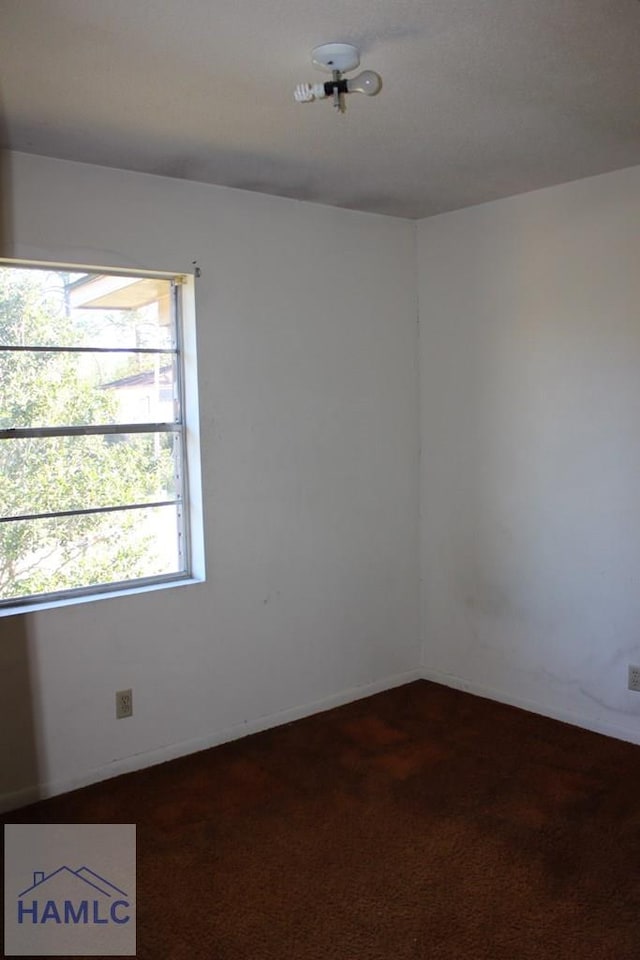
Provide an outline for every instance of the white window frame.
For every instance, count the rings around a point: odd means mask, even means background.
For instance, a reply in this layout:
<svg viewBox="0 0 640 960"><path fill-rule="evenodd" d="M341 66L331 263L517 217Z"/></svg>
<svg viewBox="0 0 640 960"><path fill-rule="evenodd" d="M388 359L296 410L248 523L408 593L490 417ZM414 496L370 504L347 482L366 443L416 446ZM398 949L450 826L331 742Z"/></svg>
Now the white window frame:
<svg viewBox="0 0 640 960"><path fill-rule="evenodd" d="M180 434L181 476L175 499L158 502L52 512L8 518L0 516L0 522L114 511L177 504L181 519L181 542L178 553L182 556L182 570L170 573L0 600L0 617L42 610L116 596L122 596L201 582L205 580L203 513L201 481L195 317L195 274L106 267L91 265L4 258L0 257L0 267L87 273L96 276L121 276L170 281L175 332L175 349L131 348L34 347L31 352L157 353L173 357L180 413L180 421L156 423L123 423L100 425L20 428L0 429L0 443L27 437L41 437L173 432ZM0 354L18 349L29 352L29 347L21 348L0 344Z"/></svg>

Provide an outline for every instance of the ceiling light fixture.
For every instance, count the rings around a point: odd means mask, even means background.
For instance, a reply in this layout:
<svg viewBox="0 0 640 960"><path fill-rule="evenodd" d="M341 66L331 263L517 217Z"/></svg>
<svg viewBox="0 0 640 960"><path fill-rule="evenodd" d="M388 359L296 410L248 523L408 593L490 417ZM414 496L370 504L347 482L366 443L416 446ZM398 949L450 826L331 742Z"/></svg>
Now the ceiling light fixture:
<svg viewBox="0 0 640 960"><path fill-rule="evenodd" d="M360 62L358 49L353 45L341 43L327 43L312 49L312 63L317 68L332 73L332 80L322 83L311 84L305 83L296 85L293 98L298 102L307 102L332 96L334 108L340 112L345 113L344 93L359 92L372 96L378 93L382 84L380 76L372 71L366 70L354 78L346 79L342 75L355 69Z"/></svg>

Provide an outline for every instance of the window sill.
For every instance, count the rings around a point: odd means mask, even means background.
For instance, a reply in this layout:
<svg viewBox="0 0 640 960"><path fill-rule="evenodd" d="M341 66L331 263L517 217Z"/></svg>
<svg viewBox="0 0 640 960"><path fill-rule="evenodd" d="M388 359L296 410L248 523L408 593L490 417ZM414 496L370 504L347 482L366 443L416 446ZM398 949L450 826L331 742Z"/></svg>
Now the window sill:
<svg viewBox="0 0 640 960"><path fill-rule="evenodd" d="M22 603L18 601L15 605L0 607L0 618L30 614L35 614L46 611L98 601L124 597L197 584L205 582L203 578L190 576L129 587L122 587L113 590L107 589L70 597L28 602Z"/></svg>

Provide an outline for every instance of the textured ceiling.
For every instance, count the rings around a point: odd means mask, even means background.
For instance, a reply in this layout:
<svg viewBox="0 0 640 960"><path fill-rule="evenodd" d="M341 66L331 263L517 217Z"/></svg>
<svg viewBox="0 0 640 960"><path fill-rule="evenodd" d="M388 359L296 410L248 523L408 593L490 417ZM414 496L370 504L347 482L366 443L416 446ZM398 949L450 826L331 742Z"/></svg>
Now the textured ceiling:
<svg viewBox="0 0 640 960"><path fill-rule="evenodd" d="M0 89L3 144L17 150L214 183L380 213L416 218L640 163L640 2L633 0L339 0L6 0L0 4ZM326 79L310 65L310 48L325 41L351 42L360 47L362 66L381 73L384 88L376 98L350 94L345 115L339 115L327 101L297 105L292 98L295 84Z"/></svg>

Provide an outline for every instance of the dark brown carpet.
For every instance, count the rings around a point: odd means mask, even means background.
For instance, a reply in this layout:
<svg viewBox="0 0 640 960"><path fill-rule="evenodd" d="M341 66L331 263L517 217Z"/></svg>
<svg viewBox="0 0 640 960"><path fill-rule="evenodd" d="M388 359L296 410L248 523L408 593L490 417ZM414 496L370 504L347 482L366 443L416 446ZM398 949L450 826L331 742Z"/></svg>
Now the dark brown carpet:
<svg viewBox="0 0 640 960"><path fill-rule="evenodd" d="M638 960L640 953L640 748L426 682L418 682L271 731L47 801L11 815L10 822L138 822L138 957L177 960L406 960Z"/></svg>

